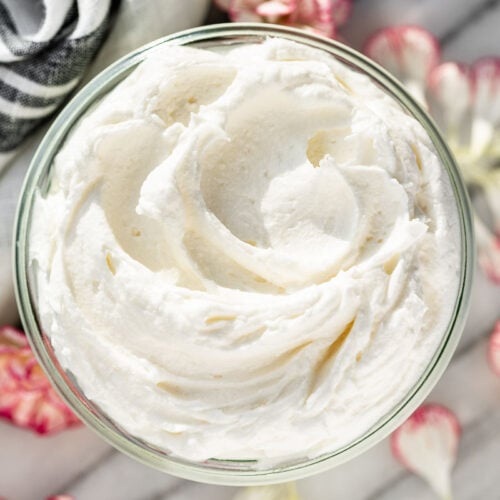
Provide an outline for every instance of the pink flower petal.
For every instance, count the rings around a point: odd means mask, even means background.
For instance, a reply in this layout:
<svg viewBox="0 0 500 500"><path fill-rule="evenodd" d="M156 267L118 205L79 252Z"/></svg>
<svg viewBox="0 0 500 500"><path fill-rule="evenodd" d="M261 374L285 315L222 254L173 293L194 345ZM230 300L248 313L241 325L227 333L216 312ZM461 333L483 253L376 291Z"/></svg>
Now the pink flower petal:
<svg viewBox="0 0 500 500"><path fill-rule="evenodd" d="M471 130L471 138L470 142L473 155L478 157L485 153L489 148L500 126L500 58L489 58L478 61L471 67L471 76L473 83L473 95L472 112L473 118Z"/></svg>
<svg viewBox="0 0 500 500"><path fill-rule="evenodd" d="M9 420L17 426L28 428L40 434L50 434L75 425L80 425L79 421L54 391L33 354L24 335L20 332L11 327L1 327L0 332L0 416Z"/></svg>
<svg viewBox="0 0 500 500"><path fill-rule="evenodd" d="M18 330L12 327L8 326L0 327L0 354L3 348L5 350L28 347L28 342L24 334Z"/></svg>
<svg viewBox="0 0 500 500"><path fill-rule="evenodd" d="M332 37L335 35L335 26L332 14L332 0L298 0L296 8L286 21L286 24L300 28L307 29L323 36Z"/></svg>
<svg viewBox="0 0 500 500"><path fill-rule="evenodd" d="M344 23L350 13L351 5L351 0L218 0L217 3L222 10L227 10L231 20L239 22L263 22L280 24L303 29L325 36L334 37L336 32L335 27L335 22Z"/></svg>
<svg viewBox="0 0 500 500"><path fill-rule="evenodd" d="M265 1L256 7L256 14L264 18L268 18L277 19L282 16L288 15L292 13L296 7L296 3L295 2L283 0L284 1L274 0Z"/></svg>
<svg viewBox="0 0 500 500"><path fill-rule="evenodd" d="M488 357L489 363L493 371L496 375L500 376L500 320L496 323L490 338L488 348Z"/></svg>
<svg viewBox="0 0 500 500"><path fill-rule="evenodd" d="M327 2L322 2L319 0L298 0L293 11L293 18L296 20L308 25L317 22L324 13L322 9L324 3L328 4L326 8L331 9L331 5L329 1Z"/></svg>
<svg viewBox="0 0 500 500"><path fill-rule="evenodd" d="M347 21L350 16L352 9L352 0L325 0L325 3L330 3L332 7L332 14L331 14L334 23L336 27L343 25Z"/></svg>
<svg viewBox="0 0 500 500"><path fill-rule="evenodd" d="M492 125L496 126L500 125L500 58L486 58L478 61L471 67L471 73L474 86L474 111L476 116L480 116L492 123Z"/></svg>
<svg viewBox="0 0 500 500"><path fill-rule="evenodd" d="M443 406L435 404L426 404L417 409L407 421L391 435L391 449L396 459L412 472L417 474L427 481L437 494L443 499L451 498L451 471L455 463L458 445L461 432L460 425L455 415L448 409Z"/></svg>
<svg viewBox="0 0 500 500"><path fill-rule="evenodd" d="M52 496L47 498L46 500L74 500L74 497L73 497L69 495L55 495L57 496Z"/></svg>
<svg viewBox="0 0 500 500"><path fill-rule="evenodd" d="M364 52L371 58L383 66L404 84L417 100L424 102L424 90L426 81L430 73L438 63L440 58L439 44L433 35L419 27L403 25L387 28L378 32L367 41L364 47Z"/></svg>

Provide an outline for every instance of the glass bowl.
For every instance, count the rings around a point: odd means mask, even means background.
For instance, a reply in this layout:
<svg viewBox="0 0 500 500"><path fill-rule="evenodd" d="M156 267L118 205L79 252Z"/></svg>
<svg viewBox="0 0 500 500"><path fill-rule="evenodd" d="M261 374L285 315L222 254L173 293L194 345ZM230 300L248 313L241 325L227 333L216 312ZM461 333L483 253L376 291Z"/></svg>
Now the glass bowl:
<svg viewBox="0 0 500 500"><path fill-rule="evenodd" d="M381 68L357 52L334 41L290 28L255 24L224 24L197 28L168 36L136 50L107 68L80 91L61 112L47 133L35 154L25 181L18 209L15 227L15 279L17 300L24 327L35 354L53 384L67 403L86 424L119 450L148 465L178 476L202 482L232 485L250 485L281 482L308 476L338 465L360 454L384 438L405 420L424 399L443 373L455 349L465 322L471 287L474 257L471 215L467 193L455 162L433 122L408 94L399 82ZM198 463L171 456L162 450L126 433L83 394L71 373L61 369L49 339L42 331L37 313L36 284L29 262L29 236L34 196L37 191L44 193L49 188L52 161L73 126L89 107L129 74L155 46L164 44L193 46L214 49L246 43L258 43L271 36L288 39L322 50L369 77L411 115L416 118L428 133L449 176L454 193L461 234L461 260L459 289L449 323L440 344L424 372L402 401L365 433L349 444L324 455L264 469L258 468L255 461L227 461L214 459Z"/></svg>

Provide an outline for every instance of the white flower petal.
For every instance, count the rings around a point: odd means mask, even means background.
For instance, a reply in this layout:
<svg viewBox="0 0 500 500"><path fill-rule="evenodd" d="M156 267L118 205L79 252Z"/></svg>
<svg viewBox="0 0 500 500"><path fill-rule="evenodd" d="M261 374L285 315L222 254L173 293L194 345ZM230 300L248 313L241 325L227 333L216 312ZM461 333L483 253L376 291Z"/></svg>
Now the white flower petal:
<svg viewBox="0 0 500 500"><path fill-rule="evenodd" d="M472 90L472 84L469 73L466 67L460 64L452 62L447 62L439 65L432 70L429 76L426 95L429 103L430 112L452 145L456 143L463 143L465 134L463 125L469 121L471 104Z"/></svg>
<svg viewBox="0 0 500 500"><path fill-rule="evenodd" d="M427 78L429 74L439 61L440 53L438 42L430 33L416 26L396 26L381 30L369 39L364 48L364 52L371 58L383 66L412 91L413 95L422 102Z"/></svg>
<svg viewBox="0 0 500 500"><path fill-rule="evenodd" d="M500 58L490 58L481 60L472 65L471 74L474 85L474 100L473 105L474 115L490 123L494 128L500 126Z"/></svg>
<svg viewBox="0 0 500 500"><path fill-rule="evenodd" d="M256 13L260 16L266 18L275 19L277 20L280 16L289 15L295 9L295 5L291 2L276 0L269 0L263 2L256 7Z"/></svg>
<svg viewBox="0 0 500 500"><path fill-rule="evenodd" d="M500 58L490 58L481 60L474 64L471 70L471 75L473 87L472 117L470 147L473 157L479 157L486 153L494 137L496 129L500 126Z"/></svg>
<svg viewBox="0 0 500 500"><path fill-rule="evenodd" d="M456 460L456 456L460 434L460 426L456 417L451 411L441 405L433 404L428 404L421 407L398 429L391 435L391 445L394 456L408 469L424 478L442 499L451 499L451 471Z"/></svg>

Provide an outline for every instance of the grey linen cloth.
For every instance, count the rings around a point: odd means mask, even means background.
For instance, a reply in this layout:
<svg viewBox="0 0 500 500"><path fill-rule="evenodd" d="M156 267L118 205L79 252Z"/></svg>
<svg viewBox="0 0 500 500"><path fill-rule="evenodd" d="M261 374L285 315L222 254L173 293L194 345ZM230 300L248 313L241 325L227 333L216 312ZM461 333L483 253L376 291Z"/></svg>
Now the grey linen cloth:
<svg viewBox="0 0 500 500"><path fill-rule="evenodd" d="M206 16L210 0L122 0L118 9L115 0L47 0L37 2L33 0L0 0L0 24L6 11L10 20L0 34L0 63L4 61L3 57L22 57L18 48L13 42L16 35L25 49L31 44L22 42L27 38L42 38L58 28L60 47L68 42L70 49L53 52L60 58L49 61L41 74L47 74L56 67L65 66L60 61L64 60L72 69L60 70L57 79L43 85L40 76L35 80L33 70L25 69L20 79L5 82L5 74L10 75L12 70L10 63L0 64L0 158L0 325L15 322L17 318L12 281L11 250L14 215L23 178L36 148L48 126L44 125L28 138L22 141L38 123L38 119L45 120L71 92L115 60L132 50L162 36L201 24ZM4 119L12 109L14 92L23 99L18 101L19 109L45 108L47 114L37 117L28 117L28 123L16 124L16 118ZM96 56L95 52L104 38L113 10L117 10L112 29ZM43 10L49 5L71 5L67 11L52 9ZM44 86L56 87L44 97L39 94ZM35 67L42 68L43 59L38 56L33 59ZM21 26L35 34L21 36ZM29 51L39 50L41 42L36 41ZM3 32L10 30L9 42L5 43ZM57 16L56 20L47 20L47 16ZM84 67L92 60L87 72ZM16 59L16 63L22 63L23 59ZM3 86L10 87L7 94ZM16 86L20 81L23 87Z"/></svg>
<svg viewBox="0 0 500 500"><path fill-rule="evenodd" d="M39 28L35 33L23 33L15 20L5 1L0 0L0 170L4 166L10 155L37 126L57 109L78 83L84 71L102 42L107 31L112 11L117 7L119 0L103 0L99 2L68 0L43 0L41 12L42 18ZM37 2L33 2L29 8L32 13L37 7Z"/></svg>

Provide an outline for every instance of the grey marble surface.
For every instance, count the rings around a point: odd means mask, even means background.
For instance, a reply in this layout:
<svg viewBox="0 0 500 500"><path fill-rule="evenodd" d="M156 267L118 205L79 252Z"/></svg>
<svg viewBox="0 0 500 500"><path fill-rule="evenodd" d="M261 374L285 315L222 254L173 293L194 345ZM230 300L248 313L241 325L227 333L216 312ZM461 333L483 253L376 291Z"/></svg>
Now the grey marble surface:
<svg viewBox="0 0 500 500"><path fill-rule="evenodd" d="M69 431L50 438L40 438L0 422L0 494L12 500L37 500L54 493L68 493L80 500L185 500L191 499L224 500L232 498L235 488L203 485L175 478L145 467L113 449L92 432L84 428ZM453 474L454 498L460 500L500 500L500 379L493 376L486 363L486 342L493 325L500 314L500 288L490 284L479 271L475 280L470 314L463 337L448 369L431 394L428 400L444 403L458 414L464 430L459 450L458 462ZM351 20L344 30L344 35L354 46L360 46L364 37L380 27L396 23L416 23L428 28L443 41L443 58L469 62L486 55L500 55L500 0L357 0ZM303 500L424 500L434 498L432 492L421 480L405 471L391 456L387 441L383 441L361 456L335 469L298 482L298 487Z"/></svg>

